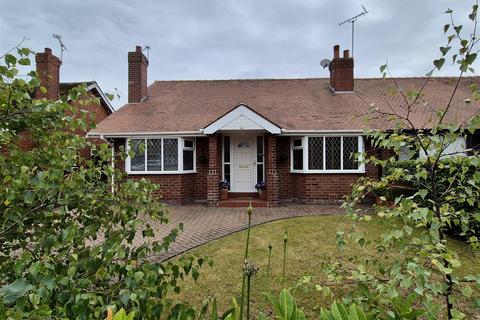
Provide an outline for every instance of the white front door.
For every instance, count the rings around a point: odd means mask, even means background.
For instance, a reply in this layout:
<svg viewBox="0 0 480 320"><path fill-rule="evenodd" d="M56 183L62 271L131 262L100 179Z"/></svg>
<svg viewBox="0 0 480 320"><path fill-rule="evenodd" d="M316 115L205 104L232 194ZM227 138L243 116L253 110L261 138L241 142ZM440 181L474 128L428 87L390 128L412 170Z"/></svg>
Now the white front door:
<svg viewBox="0 0 480 320"><path fill-rule="evenodd" d="M231 189L232 192L251 192L255 191L254 175L255 143L254 137L232 137L231 142L233 172L232 176Z"/></svg>

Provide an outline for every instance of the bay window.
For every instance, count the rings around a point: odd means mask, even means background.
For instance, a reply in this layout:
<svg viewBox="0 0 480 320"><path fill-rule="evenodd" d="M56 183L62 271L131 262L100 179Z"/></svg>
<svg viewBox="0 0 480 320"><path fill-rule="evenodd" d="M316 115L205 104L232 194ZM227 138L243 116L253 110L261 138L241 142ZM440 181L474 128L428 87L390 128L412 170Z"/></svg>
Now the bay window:
<svg viewBox="0 0 480 320"><path fill-rule="evenodd" d="M364 172L364 167L358 161L355 155L363 152L363 139L361 136L324 135L320 136L291 137L291 172L314 173L359 173Z"/></svg>
<svg viewBox="0 0 480 320"><path fill-rule="evenodd" d="M125 164L127 173L135 174L170 173L184 173L195 172L195 142L194 138L143 138L127 139L127 150L133 152L133 155L127 157Z"/></svg>

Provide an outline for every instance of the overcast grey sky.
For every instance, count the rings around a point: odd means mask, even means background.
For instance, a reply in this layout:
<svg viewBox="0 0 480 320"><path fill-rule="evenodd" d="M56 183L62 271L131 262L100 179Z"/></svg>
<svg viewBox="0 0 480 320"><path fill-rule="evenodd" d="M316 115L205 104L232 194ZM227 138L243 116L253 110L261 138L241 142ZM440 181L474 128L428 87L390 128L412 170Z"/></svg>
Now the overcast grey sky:
<svg viewBox="0 0 480 320"><path fill-rule="evenodd" d="M449 19L443 12L449 7L455 9L459 20L464 22L473 2L469 0L294 0L287 1L281 0L144 0L140 1L122 0L67 0L0 0L0 52L4 52L14 46L24 37L31 38L24 44L38 52L49 46L58 56L60 49L52 33L61 34L67 49L61 71L61 82L96 80L104 91L110 92L117 87L123 97L113 103L118 109L127 99L127 52L133 50L136 45L151 45L148 84L155 80L182 79L281 78L328 77L328 70L320 68L319 61L323 58L331 58L333 44L340 44L342 50L351 46L351 25L337 26L339 22L360 12L362 3L370 12L355 23L355 77L378 77L379 66L387 60L396 76L422 76L428 71L437 55L439 46L444 44L442 27ZM440 75L454 75L454 69L449 65Z"/></svg>

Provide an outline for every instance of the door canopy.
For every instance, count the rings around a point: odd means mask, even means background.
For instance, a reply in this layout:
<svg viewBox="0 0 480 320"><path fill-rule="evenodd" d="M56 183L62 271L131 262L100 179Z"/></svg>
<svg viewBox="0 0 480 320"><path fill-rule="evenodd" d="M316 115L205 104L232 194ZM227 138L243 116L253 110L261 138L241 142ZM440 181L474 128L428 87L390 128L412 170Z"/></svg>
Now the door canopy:
<svg viewBox="0 0 480 320"><path fill-rule="evenodd" d="M257 113L242 103L206 127L202 132L206 134L212 134L221 130L233 130L237 131L248 130L264 130L273 134L281 134L281 128Z"/></svg>

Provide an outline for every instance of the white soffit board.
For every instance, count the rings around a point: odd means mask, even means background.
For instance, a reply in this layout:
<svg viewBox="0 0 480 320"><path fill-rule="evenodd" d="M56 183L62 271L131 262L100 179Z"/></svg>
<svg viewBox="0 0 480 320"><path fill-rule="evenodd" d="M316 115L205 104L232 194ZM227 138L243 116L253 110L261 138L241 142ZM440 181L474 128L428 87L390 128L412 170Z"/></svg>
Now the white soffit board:
<svg viewBox="0 0 480 320"><path fill-rule="evenodd" d="M240 105L237 107L206 127L203 132L205 134L212 134L219 130L265 130L273 134L278 134L282 133L280 128L268 120L253 111L244 105Z"/></svg>

